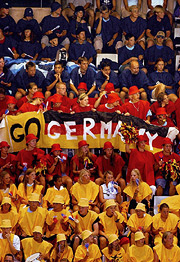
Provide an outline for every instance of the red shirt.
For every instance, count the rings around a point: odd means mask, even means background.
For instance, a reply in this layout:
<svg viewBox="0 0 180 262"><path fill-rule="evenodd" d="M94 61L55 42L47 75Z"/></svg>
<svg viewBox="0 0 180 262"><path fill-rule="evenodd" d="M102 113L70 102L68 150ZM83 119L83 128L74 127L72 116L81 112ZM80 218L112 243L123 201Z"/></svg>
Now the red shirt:
<svg viewBox="0 0 180 262"><path fill-rule="evenodd" d="M51 168L51 167L55 162L54 158L52 154L47 154L45 157L45 158L47 162L47 167L48 169ZM61 161L60 159L55 167L54 171L49 175L55 176L53 175L57 174L61 176L62 175L61 168ZM63 164L66 164L66 175L69 175L69 173L68 160L67 162L68 158L66 154L60 153L60 156L63 162Z"/></svg>
<svg viewBox="0 0 180 262"><path fill-rule="evenodd" d="M7 107L7 101L10 96L9 95L5 95L5 98L2 100L0 100L0 110L8 108Z"/></svg>
<svg viewBox="0 0 180 262"><path fill-rule="evenodd" d="M28 103L24 103L18 110L18 112L24 113L27 112L31 112L36 111L36 113L39 109L39 105L33 105L27 102Z"/></svg>
<svg viewBox="0 0 180 262"><path fill-rule="evenodd" d="M96 102L97 98L92 98L88 97L89 104L93 106L94 106L95 102ZM76 105L78 100L77 96L76 98L75 98L71 100L72 102L72 107Z"/></svg>
<svg viewBox="0 0 180 262"><path fill-rule="evenodd" d="M15 155L8 153L7 157L5 158L0 157L0 168L4 166L5 165L10 162L11 165L12 163L12 167L10 168L5 168L4 170L8 172L9 173L11 178L13 181L14 182L15 182L16 174L15 176L16 166L17 160L16 155Z"/></svg>
<svg viewBox="0 0 180 262"><path fill-rule="evenodd" d="M167 124L165 125L161 125L159 124L157 119L152 120L151 123L151 124L159 126L170 127L175 127L175 126L173 122L170 118L167 118L166 120Z"/></svg>
<svg viewBox="0 0 180 262"><path fill-rule="evenodd" d="M68 98L67 96L63 96L62 99L61 107L62 106L63 106L69 109L70 110L72 103L72 99ZM46 105L48 101L48 108L51 107L51 102L52 96L50 96L46 101Z"/></svg>
<svg viewBox="0 0 180 262"><path fill-rule="evenodd" d="M21 152L20 150L17 156L17 161L23 166L27 164L27 168L32 168L36 165L33 165L33 159L34 161L37 155L37 160L40 160L43 155L45 154L44 151L38 148L34 148L33 150L29 151L25 150L27 149L22 149Z"/></svg>
<svg viewBox="0 0 180 262"><path fill-rule="evenodd" d="M92 111L90 110L94 107L91 105L89 105L85 107L81 107L78 102L72 109L75 113L86 112Z"/></svg>
<svg viewBox="0 0 180 262"><path fill-rule="evenodd" d="M17 110L13 111L9 111L8 114L5 115L15 115L17 114ZM5 112L7 108L5 109L0 110L0 115L1 117L4 113L5 114Z"/></svg>
<svg viewBox="0 0 180 262"><path fill-rule="evenodd" d="M175 107L176 121L178 129L180 129L180 98L178 98L175 103Z"/></svg>
<svg viewBox="0 0 180 262"><path fill-rule="evenodd" d="M20 108L24 103L28 102L27 96L25 96L23 97L17 101L17 107Z"/></svg>
<svg viewBox="0 0 180 262"><path fill-rule="evenodd" d="M107 104L102 104L98 106L97 111L103 112L112 113L118 110L122 112L122 107L119 105L115 106L117 107L109 108L108 109Z"/></svg>
<svg viewBox="0 0 180 262"><path fill-rule="evenodd" d="M123 104L122 108L124 113L128 112L129 113L133 116L138 117L143 120L146 120L146 117L148 112L150 108L149 102L148 101L140 100L138 102L134 103L128 102L124 104Z"/></svg>
<svg viewBox="0 0 180 262"><path fill-rule="evenodd" d="M172 114L175 110L175 105L172 101L168 101L170 102L166 105L165 104L165 109L167 113L168 114ZM159 104L157 101L153 103L150 108L152 112L156 115L157 109L160 108Z"/></svg>

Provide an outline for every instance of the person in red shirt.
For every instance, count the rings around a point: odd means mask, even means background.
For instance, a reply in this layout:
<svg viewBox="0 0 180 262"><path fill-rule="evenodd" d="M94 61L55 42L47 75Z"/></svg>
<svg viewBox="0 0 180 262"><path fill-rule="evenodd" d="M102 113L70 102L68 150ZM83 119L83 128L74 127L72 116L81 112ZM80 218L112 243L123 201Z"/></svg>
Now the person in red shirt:
<svg viewBox="0 0 180 262"><path fill-rule="evenodd" d="M70 177L68 176L69 172L68 159L67 155L62 153L62 148L61 150L60 144L53 144L52 147L50 154L49 154L45 156L47 163L47 168L48 172L47 179L49 181L53 179L53 176L57 174L62 177L62 183L66 185L67 186L67 190L69 191L72 185L72 181Z"/></svg>
<svg viewBox="0 0 180 262"><path fill-rule="evenodd" d="M81 94L78 98L77 102L72 108L73 112L78 113L82 112L95 111L95 110L92 105L89 104L89 102L88 95L85 93Z"/></svg>
<svg viewBox="0 0 180 262"><path fill-rule="evenodd" d="M173 152L172 151L172 142L169 138L165 137L163 143L163 150L154 154L155 162L154 169L155 167L156 176L155 174L157 190L156 194L159 196L163 195L164 192L163 192L165 188L170 190L168 192L170 196L175 195L177 182L177 179L173 178L172 173L170 177L168 176L167 178L166 176L162 171L164 170L164 166L170 161L175 161L179 167L180 163L180 156Z"/></svg>
<svg viewBox="0 0 180 262"><path fill-rule="evenodd" d="M130 101L124 104L123 103L122 109L123 113L128 113L133 116L138 117L143 120L147 123L150 123L150 117L152 114L150 110L150 106L148 101L138 99L140 98L140 94L139 90L137 86L131 86L129 89L129 97Z"/></svg>
<svg viewBox="0 0 180 262"><path fill-rule="evenodd" d="M157 107L156 114L156 119L152 120L151 123L151 124L159 126L171 127L175 127L175 126L172 120L168 117L167 118L167 113L164 107L159 107L158 109Z"/></svg>
<svg viewBox="0 0 180 262"><path fill-rule="evenodd" d="M103 154L98 157L96 161L96 164L98 168L99 178L96 179L96 183L100 185L103 183L104 183L104 173L109 170L113 172L114 178L114 180L116 183L117 181L120 186L122 191L123 191L126 185L125 181L122 177L122 169L125 164L124 160L122 158L118 153L117 155L114 151L114 148L111 142L108 141L104 143L103 152Z"/></svg>
<svg viewBox="0 0 180 262"><path fill-rule="evenodd" d="M6 109L2 109L0 112L0 120L2 119L7 115L16 115L17 111L15 108L17 101L14 97L10 96L9 96L7 100L7 107Z"/></svg>
<svg viewBox="0 0 180 262"><path fill-rule="evenodd" d="M77 154L74 155L71 160L71 176L73 180L73 181L77 182L79 178L80 171L83 169L87 169L89 170L91 174L91 178L90 179L94 181L95 180L96 170L95 164L97 157L97 156L91 153L89 149L89 144L84 140L78 142L78 150Z"/></svg>
<svg viewBox="0 0 180 262"><path fill-rule="evenodd" d="M10 175L12 181L15 182L16 176L15 171L16 173L16 168L17 160L15 155L8 153L10 146L6 141L2 141L0 144L0 171L7 171Z"/></svg>
<svg viewBox="0 0 180 262"><path fill-rule="evenodd" d="M122 108L119 104L121 100L118 94L116 93L112 93L108 95L107 102L106 104L100 104L97 109L97 111L111 113L115 112L120 113L122 112Z"/></svg>
<svg viewBox="0 0 180 262"><path fill-rule="evenodd" d="M49 101L47 109L50 110L50 109L54 111L56 111L60 113L70 113L70 109L68 107L62 106L63 96L59 94L54 94L49 100Z"/></svg>
<svg viewBox="0 0 180 262"><path fill-rule="evenodd" d="M27 87L28 93L28 94L17 101L17 107L20 108L23 104L27 102L31 102L34 94L35 93L38 91L38 87L37 87L36 83L32 82L30 83L29 83Z"/></svg>
<svg viewBox="0 0 180 262"><path fill-rule="evenodd" d="M0 110L8 108L7 107L7 101L10 96L9 95L5 95L5 91L3 87L2 89L0 86Z"/></svg>

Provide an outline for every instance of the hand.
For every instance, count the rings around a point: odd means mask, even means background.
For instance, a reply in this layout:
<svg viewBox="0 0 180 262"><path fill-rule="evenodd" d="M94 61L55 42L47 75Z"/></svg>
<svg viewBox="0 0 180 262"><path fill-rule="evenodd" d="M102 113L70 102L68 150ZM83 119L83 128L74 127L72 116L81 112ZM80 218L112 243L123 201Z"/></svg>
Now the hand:
<svg viewBox="0 0 180 262"><path fill-rule="evenodd" d="M21 53L21 57L24 58L26 58L24 57L26 56L24 52L22 55Z"/></svg>
<svg viewBox="0 0 180 262"><path fill-rule="evenodd" d="M127 116L130 116L130 113L128 112L123 115Z"/></svg>
<svg viewBox="0 0 180 262"><path fill-rule="evenodd" d="M149 124L150 124L150 121L149 120L145 120L146 123Z"/></svg>
<svg viewBox="0 0 180 262"><path fill-rule="evenodd" d="M63 113L63 111L61 110L56 111L59 113Z"/></svg>
<svg viewBox="0 0 180 262"><path fill-rule="evenodd" d="M19 57L19 54L16 53L15 52L13 56L15 60L16 59Z"/></svg>
<svg viewBox="0 0 180 262"><path fill-rule="evenodd" d="M104 76L105 76L107 81L109 81L109 75L104 72L104 70L101 70Z"/></svg>
<svg viewBox="0 0 180 262"><path fill-rule="evenodd" d="M62 32L61 34L57 33L56 32L57 37L61 37L62 36Z"/></svg>
<svg viewBox="0 0 180 262"><path fill-rule="evenodd" d="M97 110L94 108L92 108L91 111L95 112Z"/></svg>
<svg viewBox="0 0 180 262"><path fill-rule="evenodd" d="M144 59L143 58L143 55L139 55L138 58L140 60Z"/></svg>
<svg viewBox="0 0 180 262"><path fill-rule="evenodd" d="M107 92L108 91L103 90L101 91L100 89L100 97L104 96Z"/></svg>
<svg viewBox="0 0 180 262"><path fill-rule="evenodd" d="M88 249L86 255L88 258L89 256L90 255Z"/></svg>
<svg viewBox="0 0 180 262"><path fill-rule="evenodd" d="M119 110L114 111L119 114L121 114L121 111Z"/></svg>
<svg viewBox="0 0 180 262"><path fill-rule="evenodd" d="M164 231L163 227L159 227L158 231L160 232L164 232Z"/></svg>
<svg viewBox="0 0 180 262"><path fill-rule="evenodd" d="M58 163L59 159L60 158L56 157L54 158L55 162L54 164L56 165Z"/></svg>
<svg viewBox="0 0 180 262"><path fill-rule="evenodd" d="M10 240L10 235L12 234L9 233L5 235L5 238L8 240Z"/></svg>
<svg viewBox="0 0 180 262"><path fill-rule="evenodd" d="M54 32L50 30L46 32L46 35L54 34L52 33Z"/></svg>
<svg viewBox="0 0 180 262"><path fill-rule="evenodd" d="M55 77L58 82L59 76L58 74L54 74Z"/></svg>
<svg viewBox="0 0 180 262"><path fill-rule="evenodd" d="M108 43L107 41L108 46L112 46L114 42L114 39L111 39Z"/></svg>
<svg viewBox="0 0 180 262"><path fill-rule="evenodd" d="M101 22L103 17L102 14L102 13L101 12L99 18Z"/></svg>
<svg viewBox="0 0 180 262"><path fill-rule="evenodd" d="M118 216L116 212L114 212L114 214L115 222L117 220Z"/></svg>
<svg viewBox="0 0 180 262"><path fill-rule="evenodd" d="M135 191L136 194L140 193L139 192L139 187L138 185Z"/></svg>

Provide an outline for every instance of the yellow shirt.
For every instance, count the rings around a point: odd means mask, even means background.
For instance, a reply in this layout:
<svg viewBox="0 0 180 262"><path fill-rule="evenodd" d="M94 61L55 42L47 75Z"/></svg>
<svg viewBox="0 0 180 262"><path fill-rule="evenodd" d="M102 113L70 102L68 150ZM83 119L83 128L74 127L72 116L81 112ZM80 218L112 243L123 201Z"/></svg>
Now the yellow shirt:
<svg viewBox="0 0 180 262"><path fill-rule="evenodd" d="M169 211L174 214L178 216L180 219L179 209L180 211L180 204L179 206L180 200L180 195L173 195L175 196L171 196L164 199L160 202L159 206L164 203L166 203L169 207Z"/></svg>
<svg viewBox="0 0 180 262"><path fill-rule="evenodd" d="M152 249L147 245L145 245L141 247L137 247L136 245L133 245L129 247L129 254L130 258L133 258L133 262L152 262L154 261L154 257Z"/></svg>
<svg viewBox="0 0 180 262"><path fill-rule="evenodd" d="M0 261L4 261L4 258L5 254L11 253L10 247L7 239L0 239ZM11 234L10 238L11 242L12 243L13 243L14 235L15 234Z"/></svg>
<svg viewBox="0 0 180 262"><path fill-rule="evenodd" d="M58 262L59 262L63 259L66 259L70 262L72 262L73 258L73 252L71 247L69 246L67 246L61 256L58 260ZM57 254L56 248L55 247L52 251L50 258L50 260L51 262L55 261Z"/></svg>
<svg viewBox="0 0 180 262"><path fill-rule="evenodd" d="M102 252L107 259L111 261L126 262L129 260L127 259L128 255L126 254L125 253L124 249L121 247L119 251L113 250L112 254L109 254L109 252L108 247L107 247L103 249Z"/></svg>
<svg viewBox="0 0 180 262"><path fill-rule="evenodd" d="M69 194L66 188L60 187L60 190L58 190L54 187L50 187L52 188L48 188L46 193L44 197L43 198L43 207L46 208L48 207L47 202L49 202L51 206L53 203L53 202L55 195L60 195L64 197L65 204L66 206L70 204L69 203L70 199Z"/></svg>
<svg viewBox="0 0 180 262"><path fill-rule="evenodd" d="M118 230L117 225L115 221L114 216L110 217L109 218L106 214L106 211L100 214L99 215L99 219L100 219L99 223L103 226L103 232L107 235L113 234L117 234L118 236ZM123 223L124 219L124 215L123 217L119 212L115 211L117 215L117 219L119 219L119 222L122 223Z"/></svg>
<svg viewBox="0 0 180 262"><path fill-rule="evenodd" d="M23 246L23 251L25 259L26 259L30 256L35 253L40 253L44 256L47 255L53 246L52 244L48 242L43 240L41 243L39 243L32 238L26 238L22 240L21 239L22 248Z"/></svg>
<svg viewBox="0 0 180 262"><path fill-rule="evenodd" d="M78 202L82 198L86 198L90 201L94 202L99 193L99 185L91 181L87 184L81 184L78 182L76 183L72 186L70 191L71 195L73 195Z"/></svg>
<svg viewBox="0 0 180 262"><path fill-rule="evenodd" d="M140 228L138 227L143 227L145 231L150 225L151 225L153 220L152 217L153 216L149 216L151 215L145 213L145 216L142 218L138 218L137 214L135 213L131 215L127 223L128 227L132 227L133 228L137 231Z"/></svg>
<svg viewBox="0 0 180 262"><path fill-rule="evenodd" d="M174 245L172 249L169 249L165 248L165 246L161 243L152 248L155 250L158 257L160 261L161 262L179 262L180 260L180 248L176 245Z"/></svg>
<svg viewBox="0 0 180 262"><path fill-rule="evenodd" d="M144 182L141 182L139 185L139 191L137 195L136 201L139 202L140 202L147 197L148 197L149 201L151 199L152 191L148 184ZM123 192L130 197L133 198L135 190L136 190L137 186L133 186L130 184L128 184L124 190Z"/></svg>
<svg viewBox="0 0 180 262"><path fill-rule="evenodd" d="M103 261L101 260L101 256L102 256L98 246L95 244L91 244L88 249L89 251L89 257L85 260L88 262L92 262L94 261L99 262ZM75 253L74 262L77 262L85 258L87 251L87 250L84 245L79 245L81 246L78 246Z"/></svg>
<svg viewBox="0 0 180 262"><path fill-rule="evenodd" d="M176 192L177 190L178 195L180 195L180 185L179 183L176 187Z"/></svg>
<svg viewBox="0 0 180 262"><path fill-rule="evenodd" d="M9 189L8 187L6 190L2 190L1 188L0 193L0 204L2 201L3 197L7 197L11 198L10 195L11 194L15 199L17 196L17 189L15 185L16 184L11 184ZM11 201L11 202L12 207L16 210L17 208L16 203L15 205L13 201Z"/></svg>
<svg viewBox="0 0 180 262"><path fill-rule="evenodd" d="M9 219L11 222L12 228L14 228L18 221L19 216L17 212L14 210L9 211L11 212L6 213L2 213L2 211L0 211L0 224L1 226L1 221L5 219Z"/></svg>
<svg viewBox="0 0 180 262"><path fill-rule="evenodd" d="M41 185L36 185L34 192L33 189L33 185L31 186L27 186L27 193L25 192L25 188L23 183L20 183L18 187L17 195L27 201L29 197L32 194L30 193L35 193L39 195L40 196L41 194L41 190L42 192L43 186Z"/></svg>

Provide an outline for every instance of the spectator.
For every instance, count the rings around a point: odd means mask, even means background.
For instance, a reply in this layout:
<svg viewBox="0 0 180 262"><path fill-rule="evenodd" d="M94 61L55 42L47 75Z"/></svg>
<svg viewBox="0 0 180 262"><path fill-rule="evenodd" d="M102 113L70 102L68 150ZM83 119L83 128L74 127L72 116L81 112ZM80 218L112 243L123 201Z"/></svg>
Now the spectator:
<svg viewBox="0 0 180 262"><path fill-rule="evenodd" d="M20 108L23 104L27 102L31 102L33 100L33 96L38 90L38 88L36 84L37 83L31 82L27 85L27 95L22 97L22 98L17 101L17 107Z"/></svg>
<svg viewBox="0 0 180 262"><path fill-rule="evenodd" d="M124 8L123 6L121 10L122 14L122 18L124 18L130 15L131 13L131 6L136 5L140 11L141 7L141 5L142 1L140 0L133 0L135 1L127 0L123 0L124 6ZM144 19L145 17L141 12L140 14Z"/></svg>
<svg viewBox="0 0 180 262"><path fill-rule="evenodd" d="M14 258L12 254L6 254L4 257L4 262L14 262Z"/></svg>
<svg viewBox="0 0 180 262"><path fill-rule="evenodd" d="M9 95L15 95L16 89L15 91L14 80L14 75L12 73L5 65L4 57L2 57L4 56L0 57L0 87L4 88L6 94Z"/></svg>
<svg viewBox="0 0 180 262"><path fill-rule="evenodd" d="M18 215L16 207L13 202L12 202L10 197L3 197L2 200L1 204L0 217L0 225L1 225L3 220L5 219L9 219L11 223L12 229L13 234L15 231L16 233L17 224L19 215Z"/></svg>
<svg viewBox="0 0 180 262"><path fill-rule="evenodd" d="M107 1L105 0L96 0L96 15L95 20L97 20L100 16L100 9L103 5L107 5L110 11L110 13L111 15L116 17L116 18L120 19L120 16L116 10L116 1L112 0Z"/></svg>
<svg viewBox="0 0 180 262"><path fill-rule="evenodd" d="M151 123L151 124L159 126L174 127L175 127L175 125L171 119L169 118L167 118L167 113L165 109L166 108L158 108L156 112L156 119L152 120Z"/></svg>
<svg viewBox="0 0 180 262"><path fill-rule="evenodd" d="M16 107L15 109L17 101L14 97L10 96L7 101L7 107L6 109L2 109L0 112L0 120L4 118L5 118L6 115L16 115L17 111Z"/></svg>
<svg viewBox="0 0 180 262"><path fill-rule="evenodd" d="M6 36L3 30L3 27L0 23L0 57L8 56L9 57L16 59L20 56L19 55L17 52L17 44L15 40L13 38L9 37Z"/></svg>
<svg viewBox="0 0 180 262"><path fill-rule="evenodd" d="M156 8L156 4L158 4L158 3L162 5L159 7L163 7L164 9L165 14L167 15L170 21L171 25L173 25L173 19L172 15L167 9L168 0L156 1L155 2L152 0L147 0L147 5L150 10L147 15L147 18L150 18L153 14L154 8Z"/></svg>
<svg viewBox="0 0 180 262"><path fill-rule="evenodd" d="M93 111L95 110L92 105L89 104L89 102L88 95L86 93L82 93L84 94L79 95L76 105L75 103L72 108L73 112L77 113L86 112Z"/></svg>
<svg viewBox="0 0 180 262"><path fill-rule="evenodd" d="M9 2L3 1L2 0L0 7L0 23L2 26L2 30L4 31L4 35L7 36L15 36L16 30L16 24L14 20L9 14L9 10L11 6L10 6Z"/></svg>
<svg viewBox="0 0 180 262"><path fill-rule="evenodd" d="M4 88L0 87L0 110L7 109L7 102L10 96L9 95L5 95L5 91Z"/></svg>
<svg viewBox="0 0 180 262"><path fill-rule="evenodd" d="M102 104L97 107L97 111L102 112L112 113L114 112L121 113L122 111L122 107L118 104L122 101L121 100L118 94L116 93L112 93L108 95L107 102L106 104Z"/></svg>

